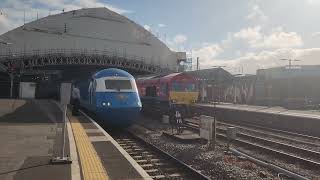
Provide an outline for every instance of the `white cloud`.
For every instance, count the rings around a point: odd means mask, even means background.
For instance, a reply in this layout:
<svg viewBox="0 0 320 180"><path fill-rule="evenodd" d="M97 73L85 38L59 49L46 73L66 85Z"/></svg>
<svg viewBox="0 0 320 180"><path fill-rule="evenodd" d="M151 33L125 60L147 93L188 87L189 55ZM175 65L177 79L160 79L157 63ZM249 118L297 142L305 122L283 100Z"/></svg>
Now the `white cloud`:
<svg viewBox="0 0 320 180"><path fill-rule="evenodd" d="M157 25L159 26L158 27L162 28L165 27L166 27L166 25L161 23Z"/></svg>
<svg viewBox="0 0 320 180"><path fill-rule="evenodd" d="M0 15L0 30L3 29L8 29L10 27L10 23L8 19L5 15ZM1 34L1 30L0 32Z"/></svg>
<svg viewBox="0 0 320 180"><path fill-rule="evenodd" d="M301 36L298 33L294 32L285 32L282 27L280 27L272 29L270 33L263 34L261 31L261 27L259 26L255 26L257 27L251 27L245 28L241 30L238 32L234 33L234 38L240 40L247 42L250 48L265 48L270 49L283 48L298 47L303 45L303 41Z"/></svg>
<svg viewBox="0 0 320 180"><path fill-rule="evenodd" d="M234 33L234 37L237 39L240 39L246 41L252 46L254 46L258 41L262 39L262 36L260 32L261 28L260 26L255 26L257 27L250 27L243 29L238 32Z"/></svg>
<svg viewBox="0 0 320 180"><path fill-rule="evenodd" d="M178 44L182 44L187 41L187 37L186 36L182 34L179 34L175 36L173 40L174 40L174 43Z"/></svg>
<svg viewBox="0 0 320 180"><path fill-rule="evenodd" d="M187 36L186 36L182 34L178 34L174 36L175 37L169 38L171 37L162 39L163 42L173 51L186 51L185 47L185 43L188 39Z"/></svg>
<svg viewBox="0 0 320 180"><path fill-rule="evenodd" d="M255 4L251 7L250 15L249 13L246 17L246 19L251 20L255 20L264 21L268 20L268 15L267 17L261 9L259 5Z"/></svg>
<svg viewBox="0 0 320 180"><path fill-rule="evenodd" d="M217 44L204 44L202 48L192 50L192 53L193 57L199 57L201 60L201 62L204 66L212 64L214 60L219 54L223 52L223 49Z"/></svg>
<svg viewBox="0 0 320 180"><path fill-rule="evenodd" d="M72 1L68 0L34 0L33 3L34 4L40 4L49 9L53 9L60 10L64 9L67 11L83 8L84 8L105 7L111 10L120 14L130 13L131 11L120 8L109 4L104 2L101 0L76 0ZM24 1L22 0L15 0L19 2Z"/></svg>
<svg viewBox="0 0 320 180"><path fill-rule="evenodd" d="M260 43L260 46L268 48L279 48L294 47L298 47L303 45L302 37L295 32L275 32L267 36L265 36L263 41L261 45Z"/></svg>
<svg viewBox="0 0 320 180"><path fill-rule="evenodd" d="M152 30L150 29L152 28L148 25L144 25L143 27L148 31Z"/></svg>
<svg viewBox="0 0 320 180"><path fill-rule="evenodd" d="M307 0L307 3L311 5L318 4L320 4L320 1L318 0Z"/></svg>
<svg viewBox="0 0 320 180"><path fill-rule="evenodd" d="M0 15L0 34L17 27L23 24L24 14L24 9L25 11L26 22L33 21L31 20L36 20L37 14L38 12L39 18L49 15L49 11L52 14L56 14L62 12L62 8L66 11L74 10L84 8L101 7L105 7L120 14L131 13L131 11L127 10L111 5L100 0L76 0L72 1L68 0L35 0L31 1L19 0L8 0L1 3L1 12L5 12L6 16Z"/></svg>
<svg viewBox="0 0 320 180"><path fill-rule="evenodd" d="M225 59L211 58L203 59L205 58L200 59L201 68L208 68L211 66L217 65L221 66L226 66L226 69L233 73L239 73L238 71L239 67L243 67L244 73L251 74L255 74L257 69L262 69L274 67L284 66L288 65L286 61L279 60L285 58L297 59L302 60L292 65L320 65L319 61L320 53L320 48L298 49L287 48L278 49L273 51L263 51L255 53L248 53L241 57L233 59ZM194 58L197 56L193 56Z"/></svg>
<svg viewBox="0 0 320 180"><path fill-rule="evenodd" d="M312 37L320 37L320 32L314 32L313 34L312 32Z"/></svg>

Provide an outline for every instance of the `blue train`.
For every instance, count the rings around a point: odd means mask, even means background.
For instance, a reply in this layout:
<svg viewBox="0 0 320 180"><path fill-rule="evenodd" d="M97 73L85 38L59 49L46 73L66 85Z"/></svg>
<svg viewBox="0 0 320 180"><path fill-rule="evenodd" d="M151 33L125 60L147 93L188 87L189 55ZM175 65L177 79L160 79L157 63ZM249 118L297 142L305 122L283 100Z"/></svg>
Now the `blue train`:
<svg viewBox="0 0 320 180"><path fill-rule="evenodd" d="M142 106L139 96L135 80L133 76L127 72L119 69L114 68L110 68L99 71L94 74L90 80L82 81L76 84L80 91L80 106L94 113L102 124L113 127L126 127L131 125L138 117Z"/></svg>

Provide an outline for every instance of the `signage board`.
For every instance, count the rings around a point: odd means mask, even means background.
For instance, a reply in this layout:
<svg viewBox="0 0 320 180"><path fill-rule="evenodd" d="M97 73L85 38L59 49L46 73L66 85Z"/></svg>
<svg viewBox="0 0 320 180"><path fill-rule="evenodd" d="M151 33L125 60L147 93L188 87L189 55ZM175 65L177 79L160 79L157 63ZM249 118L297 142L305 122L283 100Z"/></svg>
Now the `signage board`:
<svg viewBox="0 0 320 180"><path fill-rule="evenodd" d="M71 89L71 83L62 83L60 89L60 101L62 105L66 105L70 103Z"/></svg>
<svg viewBox="0 0 320 180"><path fill-rule="evenodd" d="M212 140L212 128L214 120L213 117L207 116L202 115L200 118L200 137L208 140Z"/></svg>

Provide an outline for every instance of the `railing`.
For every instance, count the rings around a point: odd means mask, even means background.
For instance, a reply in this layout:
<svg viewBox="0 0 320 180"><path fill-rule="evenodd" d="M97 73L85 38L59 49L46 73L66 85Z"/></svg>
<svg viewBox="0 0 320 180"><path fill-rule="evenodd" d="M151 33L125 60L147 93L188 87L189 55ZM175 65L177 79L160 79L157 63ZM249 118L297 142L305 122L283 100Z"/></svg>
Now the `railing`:
<svg viewBox="0 0 320 180"><path fill-rule="evenodd" d="M151 66L157 69L161 69L161 71L171 71L167 65L161 65L161 62L155 63L154 60L154 56L149 59L144 57L128 54L124 51L121 52L116 50L112 51L106 50L99 50L77 49L36 49L29 51L12 51L0 52L0 62L17 61L28 61L33 63L39 59L43 60L45 58L51 59L49 63L52 63L52 59L71 58L78 58L95 59L93 60L100 59L122 59L122 61L131 62L131 61L137 64L141 64L141 65L150 67ZM60 61L59 65L63 65L62 61ZM78 61L82 63L83 65L82 61ZM106 65L105 63L101 65Z"/></svg>
<svg viewBox="0 0 320 180"><path fill-rule="evenodd" d="M16 51L8 50L5 52L1 52L0 50L0 60L9 59L13 59L25 57L36 56L46 56L55 55L60 54L58 55L69 57L69 56L78 55L84 55L88 56L95 55L104 56L115 57L140 60L145 60L145 58L143 57L130 54L127 54L124 50L121 54L121 52L117 50L111 51L107 50L79 49L33 49L35 50L23 51Z"/></svg>

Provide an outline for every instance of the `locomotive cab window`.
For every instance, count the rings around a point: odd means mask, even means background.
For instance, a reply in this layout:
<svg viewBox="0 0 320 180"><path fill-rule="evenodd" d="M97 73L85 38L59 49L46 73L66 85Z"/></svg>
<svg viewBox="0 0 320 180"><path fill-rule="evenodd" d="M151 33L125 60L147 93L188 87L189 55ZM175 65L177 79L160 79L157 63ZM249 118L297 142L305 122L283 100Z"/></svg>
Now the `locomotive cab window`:
<svg viewBox="0 0 320 180"><path fill-rule="evenodd" d="M186 92L190 92L195 91L195 84L193 83L187 83L177 82L173 82L172 87L173 90L175 91Z"/></svg>
<svg viewBox="0 0 320 180"><path fill-rule="evenodd" d="M106 89L111 90L131 90L132 88L132 86L130 80L122 80L116 79L118 80L113 80L107 79L109 80L105 80L105 83Z"/></svg>

